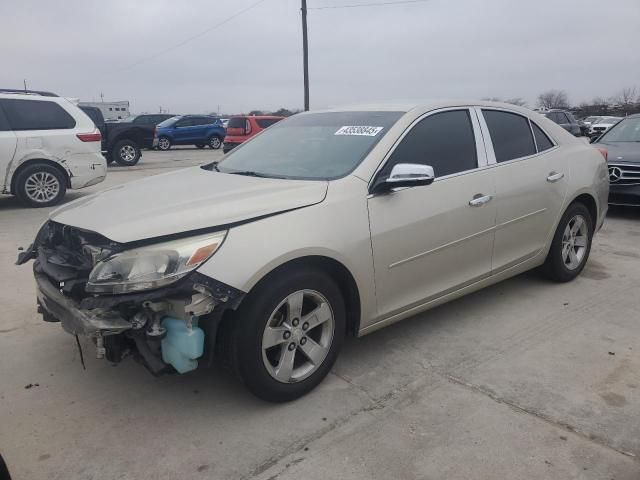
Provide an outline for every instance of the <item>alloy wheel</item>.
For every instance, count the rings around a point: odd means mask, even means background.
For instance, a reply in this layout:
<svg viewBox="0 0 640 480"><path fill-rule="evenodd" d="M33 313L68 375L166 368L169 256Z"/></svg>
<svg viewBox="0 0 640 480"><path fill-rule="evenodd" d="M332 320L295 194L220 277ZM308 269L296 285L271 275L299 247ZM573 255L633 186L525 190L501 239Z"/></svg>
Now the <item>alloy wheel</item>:
<svg viewBox="0 0 640 480"><path fill-rule="evenodd" d="M588 243L588 226L585 218L581 215L576 215L570 219L565 228L562 239L562 259L566 268L570 270L575 270L580 266L586 254Z"/></svg>
<svg viewBox="0 0 640 480"><path fill-rule="evenodd" d="M221 144L221 142L219 138L217 137L212 137L209 143L212 149L216 149L220 148Z"/></svg>
<svg viewBox="0 0 640 480"><path fill-rule="evenodd" d="M52 201L59 194L60 188L60 184L58 178L54 175L45 171L35 172L28 177L25 182L25 191L28 198L33 201L39 203L46 203Z"/></svg>
<svg viewBox="0 0 640 480"><path fill-rule="evenodd" d="M120 148L119 154L121 159L125 162L131 162L135 160L136 156L136 152L134 147L130 145L125 145Z"/></svg>
<svg viewBox="0 0 640 480"><path fill-rule="evenodd" d="M335 321L334 314L327 299L317 291L304 289L294 292L281 301L271 315L263 333L262 344L262 356L264 365L271 376L276 380L283 383L294 383L299 382L310 376L321 366L330 350L335 330Z"/></svg>
<svg viewBox="0 0 640 480"><path fill-rule="evenodd" d="M161 150L165 150L169 149L170 145L170 143L168 139L164 138L160 138L158 142L158 145Z"/></svg>

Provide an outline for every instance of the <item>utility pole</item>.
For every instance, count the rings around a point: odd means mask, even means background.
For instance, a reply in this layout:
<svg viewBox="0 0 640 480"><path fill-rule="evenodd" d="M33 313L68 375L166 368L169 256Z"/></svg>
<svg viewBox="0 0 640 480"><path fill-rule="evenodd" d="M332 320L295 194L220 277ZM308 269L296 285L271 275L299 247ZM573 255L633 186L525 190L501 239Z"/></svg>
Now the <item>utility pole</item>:
<svg viewBox="0 0 640 480"><path fill-rule="evenodd" d="M304 81L304 110L307 111L309 110L309 82L308 59L308 49L307 26L307 0L301 0L302 25L303 43L303 59Z"/></svg>
<svg viewBox="0 0 640 480"><path fill-rule="evenodd" d="M27 92L27 88L26 79L23 79L24 89L25 92Z"/></svg>

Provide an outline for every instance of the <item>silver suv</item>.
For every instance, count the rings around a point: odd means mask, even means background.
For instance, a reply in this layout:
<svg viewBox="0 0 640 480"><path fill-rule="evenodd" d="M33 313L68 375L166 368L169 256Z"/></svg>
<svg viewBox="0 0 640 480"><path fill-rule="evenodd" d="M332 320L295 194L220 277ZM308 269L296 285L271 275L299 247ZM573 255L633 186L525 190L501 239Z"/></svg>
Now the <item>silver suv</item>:
<svg viewBox="0 0 640 480"><path fill-rule="evenodd" d="M541 267L552 280L566 282L578 276L587 261L594 233L601 227L607 210L608 178L605 160L600 152L533 111L506 104L483 102L441 104L379 106L299 114L277 124L236 149L221 162L149 178L84 198L54 212L18 262L36 258L35 270L39 303L46 321L60 321L66 332L94 337L98 355L119 362L126 352L136 352L154 373L168 370L185 373L211 361L213 352L222 355L255 394L271 402L297 398L314 388L328 373L347 334L359 336L530 269ZM112 208L115 203L130 205L126 210Z"/></svg>
<svg viewBox="0 0 640 480"><path fill-rule="evenodd" d="M67 100L47 92L25 91L0 89L0 193L16 195L22 202L31 207L46 207L61 203L67 189L79 189L99 183L106 178L106 161L101 154L101 135L91 119L77 107Z"/></svg>

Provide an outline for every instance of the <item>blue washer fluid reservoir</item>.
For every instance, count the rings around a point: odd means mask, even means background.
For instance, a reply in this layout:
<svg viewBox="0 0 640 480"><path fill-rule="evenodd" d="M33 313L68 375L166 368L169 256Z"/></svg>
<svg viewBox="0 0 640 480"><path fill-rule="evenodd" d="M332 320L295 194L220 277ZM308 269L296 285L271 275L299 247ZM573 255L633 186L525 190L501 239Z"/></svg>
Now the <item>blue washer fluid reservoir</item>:
<svg viewBox="0 0 640 480"><path fill-rule="evenodd" d="M167 329L166 335L161 342L162 361L171 365L181 374L188 372L197 368L198 362L196 359L202 356L204 345L204 331L197 326L197 317L194 318L190 329L183 320L169 316L165 316L162 320L162 326Z"/></svg>

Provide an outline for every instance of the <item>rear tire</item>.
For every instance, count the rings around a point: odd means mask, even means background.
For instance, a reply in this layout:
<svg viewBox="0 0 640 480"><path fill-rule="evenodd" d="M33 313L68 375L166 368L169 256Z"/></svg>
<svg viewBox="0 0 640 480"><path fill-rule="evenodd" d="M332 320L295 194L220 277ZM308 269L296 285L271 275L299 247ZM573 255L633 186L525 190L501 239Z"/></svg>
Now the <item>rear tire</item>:
<svg viewBox="0 0 640 480"><path fill-rule="evenodd" d="M221 148L222 146L222 139L216 135L212 135L208 140L208 144L210 148L216 150Z"/></svg>
<svg viewBox="0 0 640 480"><path fill-rule="evenodd" d="M171 142L169 138L165 136L161 136L158 140L158 146L157 144L158 149L162 151L166 151L170 149L172 145L171 146Z"/></svg>
<svg viewBox="0 0 640 480"><path fill-rule="evenodd" d="M36 208L48 207L59 204L65 196L68 179L60 170L53 166L47 164L37 163L28 166L18 173L15 183L15 194L25 205Z"/></svg>
<svg viewBox="0 0 640 480"><path fill-rule="evenodd" d="M577 202L570 205L562 216L552 241L551 247L542 269L546 276L552 280L559 282L567 282L572 280L580 274L588 260L592 243L594 227L594 222L588 209L584 204Z"/></svg>
<svg viewBox="0 0 640 480"><path fill-rule="evenodd" d="M343 297L335 282L324 272L307 268L302 268L276 274L250 292L240 306L234 317L228 320L232 323L230 359L236 371L250 391L261 399L272 402L285 402L301 397L317 386L329 372L341 348L345 333L345 309ZM273 346L266 346L271 343L269 334L276 332ZM287 370L285 358L290 358L292 368Z"/></svg>
<svg viewBox="0 0 640 480"><path fill-rule="evenodd" d="M117 142L112 151L111 155L120 166L133 166L137 164L141 156L141 150L135 142L131 140L125 139Z"/></svg>

